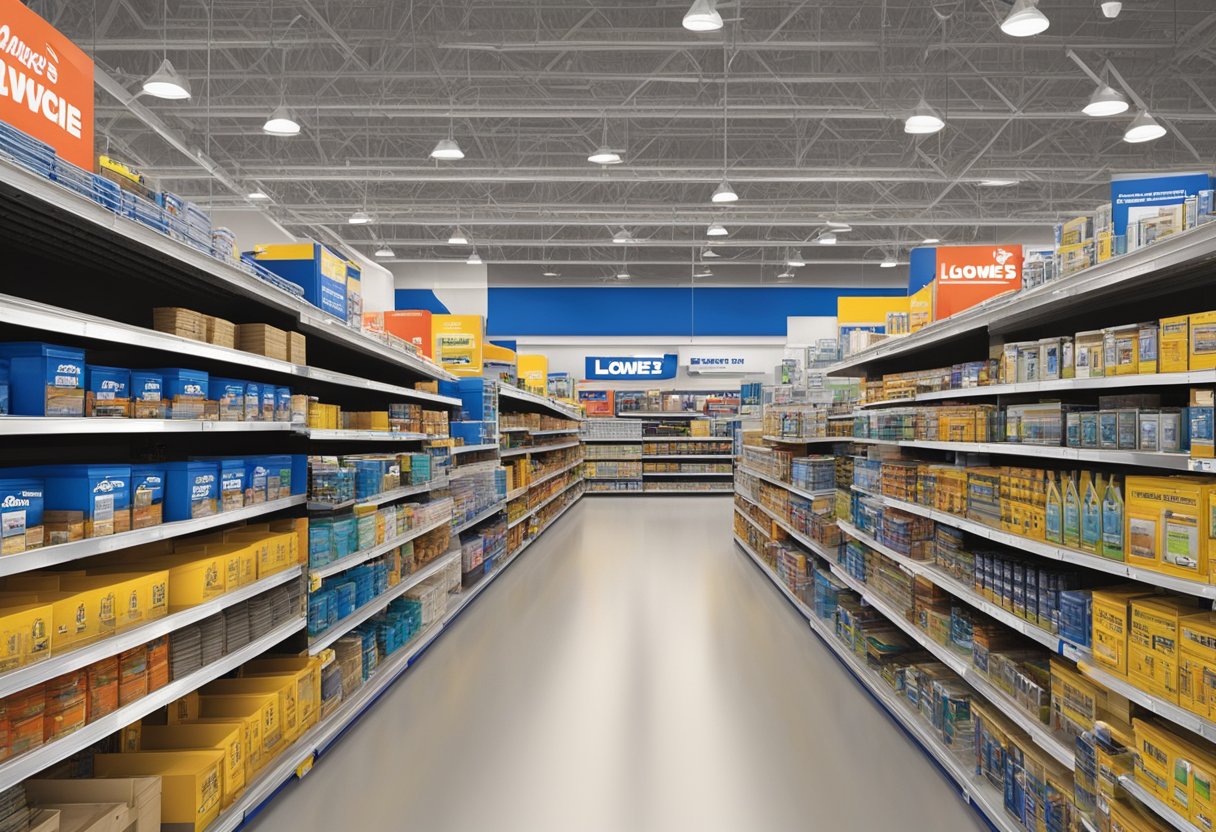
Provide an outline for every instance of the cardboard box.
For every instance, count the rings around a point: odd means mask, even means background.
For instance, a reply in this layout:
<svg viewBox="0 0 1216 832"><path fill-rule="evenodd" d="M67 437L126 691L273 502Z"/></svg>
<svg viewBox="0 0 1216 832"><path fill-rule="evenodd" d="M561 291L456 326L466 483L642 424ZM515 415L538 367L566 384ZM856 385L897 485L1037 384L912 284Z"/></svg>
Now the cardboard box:
<svg viewBox="0 0 1216 832"><path fill-rule="evenodd" d="M430 359L433 355L432 328L432 313L427 310L399 310L393 311L363 313L363 325L365 329L389 333L415 345L421 354Z"/></svg>
<svg viewBox="0 0 1216 832"><path fill-rule="evenodd" d="M217 817L222 807L224 753L217 751L149 751L113 754L96 754L93 759L95 773L100 777L140 775L155 775L161 777L161 822L163 826L181 824L185 828L201 832Z"/></svg>
<svg viewBox="0 0 1216 832"><path fill-rule="evenodd" d="M1185 372L1189 369L1190 330L1188 315L1160 319L1160 351L1158 371L1162 373Z"/></svg>
<svg viewBox="0 0 1216 832"><path fill-rule="evenodd" d="M299 712L300 730L306 730L316 723L319 717L321 702L321 678L322 660L317 657L267 657L253 660L240 667L241 678L259 678L279 676L289 676L294 678L297 690L296 701Z"/></svg>
<svg viewBox="0 0 1216 832"><path fill-rule="evenodd" d="M223 695L218 694L204 695L195 690L167 708L169 725L197 722L230 722L237 719L246 725L249 738L248 746L251 766L257 772L284 746L279 695L274 693L231 694Z"/></svg>
<svg viewBox="0 0 1216 832"><path fill-rule="evenodd" d="M1189 370L1216 369L1216 311L1193 314L1189 316L1190 337L1189 342Z"/></svg>
<svg viewBox="0 0 1216 832"><path fill-rule="evenodd" d="M286 331L266 324L256 323L238 325L236 329L236 340L237 348L243 351L249 352L284 361L288 361L288 337Z"/></svg>
<svg viewBox="0 0 1216 832"><path fill-rule="evenodd" d="M1163 597L1133 599L1130 603L1130 623L1128 643L1128 678L1142 689L1174 703L1178 703L1179 670L1178 665L1179 624L1188 616L1201 615L1206 619L1209 614L1200 611L1192 599L1173 598Z"/></svg>
<svg viewBox="0 0 1216 832"><path fill-rule="evenodd" d="M231 349L235 348L235 337L236 327L232 322L213 316L204 316L206 328L206 338L207 342L217 346L225 347Z"/></svg>
<svg viewBox="0 0 1216 832"><path fill-rule="evenodd" d="M166 750L215 750L224 753L222 806L228 807L246 787L246 773L245 728L240 722L224 723L196 723L167 726L145 725L140 729L140 751Z"/></svg>
<svg viewBox="0 0 1216 832"><path fill-rule="evenodd" d="M177 307L159 307L153 309L153 328L157 331L202 342L208 342L208 331L207 316L193 310Z"/></svg>
<svg viewBox="0 0 1216 832"><path fill-rule="evenodd" d="M6 671L43 660L51 655L51 636L53 628L53 608L51 604L34 602L30 603L3 604L0 608L0 671Z"/></svg>
<svg viewBox="0 0 1216 832"><path fill-rule="evenodd" d="M57 809L60 832L123 832L126 826L127 808L119 804L93 803L75 803L63 805Z"/></svg>
<svg viewBox="0 0 1216 832"><path fill-rule="evenodd" d="M83 779L33 779L24 781L23 785L29 804L37 806L61 805L79 802L117 803L126 806L128 814L128 826L123 828L124 832L158 832L160 828L161 812L161 783L159 777L147 777Z"/></svg>
<svg viewBox="0 0 1216 832"><path fill-rule="evenodd" d="M1151 588L1142 584L1093 590L1092 596L1092 651L1095 664L1106 671L1122 676L1127 675L1127 650L1130 625L1130 602L1134 599L1151 596Z"/></svg>
<svg viewBox="0 0 1216 832"><path fill-rule="evenodd" d="M1128 476L1125 483L1125 559L1128 564L1159 571L1202 582L1210 582L1208 549L1211 535L1210 501L1213 490L1213 480L1188 476L1166 477Z"/></svg>
<svg viewBox="0 0 1216 832"><path fill-rule="evenodd" d="M297 679L295 674L218 679L201 688L200 693L204 698L217 695L260 694L272 693L278 696L279 704L279 712L284 741L289 744L296 739L301 729Z"/></svg>
<svg viewBox="0 0 1216 832"><path fill-rule="evenodd" d="M301 333L290 330L287 334L287 349L288 351L287 360L294 364L301 365L307 365L306 344L306 337Z"/></svg>

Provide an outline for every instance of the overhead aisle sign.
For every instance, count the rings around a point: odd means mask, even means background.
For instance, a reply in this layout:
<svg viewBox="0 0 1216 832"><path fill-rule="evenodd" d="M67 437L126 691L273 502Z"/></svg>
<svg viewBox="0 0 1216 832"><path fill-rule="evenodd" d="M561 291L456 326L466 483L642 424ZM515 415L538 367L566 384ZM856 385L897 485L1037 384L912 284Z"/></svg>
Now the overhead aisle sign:
<svg viewBox="0 0 1216 832"><path fill-rule="evenodd" d="M940 320L1007 292L1019 290L1022 284L1023 251L1020 245L997 246L960 246L940 247L936 249L935 294L935 320Z"/></svg>
<svg viewBox="0 0 1216 832"><path fill-rule="evenodd" d="M661 356L645 357L632 356L626 357L614 356L587 356L585 360L585 378L591 380L632 380L643 381L669 379L675 378L677 373L677 354L666 354Z"/></svg>
<svg viewBox="0 0 1216 832"><path fill-rule="evenodd" d="M17 0L0 0L0 120L51 146L61 158L91 172L94 165L94 65L86 54L47 22Z"/></svg>
<svg viewBox="0 0 1216 832"><path fill-rule="evenodd" d="M680 364L686 366L690 374L740 374L768 372L772 367L764 365L756 355L720 348L681 347L679 353Z"/></svg>

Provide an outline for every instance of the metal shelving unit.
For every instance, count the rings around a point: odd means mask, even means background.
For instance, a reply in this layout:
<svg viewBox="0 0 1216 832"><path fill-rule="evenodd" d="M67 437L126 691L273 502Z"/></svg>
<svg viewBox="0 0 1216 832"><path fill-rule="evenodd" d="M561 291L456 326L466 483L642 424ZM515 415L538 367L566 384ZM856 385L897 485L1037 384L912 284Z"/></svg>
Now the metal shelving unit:
<svg viewBox="0 0 1216 832"><path fill-rule="evenodd" d="M478 514L469 520L462 523L454 528L452 534L456 536L504 510L506 505L505 500L496 503Z"/></svg>
<svg viewBox="0 0 1216 832"><path fill-rule="evenodd" d="M1201 828L1195 825L1146 789L1131 776L1121 774L1118 779L1119 786L1128 794L1172 827L1180 832L1202 832Z"/></svg>
<svg viewBox="0 0 1216 832"><path fill-rule="evenodd" d="M73 435L157 434L212 433L216 432L229 433L287 432L295 430L299 427L290 422L262 422L149 419L84 417L80 418L0 416L0 436Z"/></svg>
<svg viewBox="0 0 1216 832"><path fill-rule="evenodd" d="M1093 462L1177 471L1189 471L1197 469L1188 454L1143 451L1090 449L994 442L987 443L969 442L948 442L913 440L893 440L866 438L855 438L847 441L868 444L888 445L906 448L941 450L963 453L1045 458L1074 462Z"/></svg>
<svg viewBox="0 0 1216 832"><path fill-rule="evenodd" d="M404 534L367 549L356 552L318 568L309 569L310 584L329 576L345 571L386 553L431 531L451 524L451 515L416 529L412 529Z"/></svg>
<svg viewBox="0 0 1216 832"><path fill-rule="evenodd" d="M326 429L299 427L295 430L314 441L405 442L415 442L446 438L416 433L368 430Z"/></svg>
<svg viewBox="0 0 1216 832"><path fill-rule="evenodd" d="M312 501L307 502L307 509L312 512L330 512L358 506L379 506L409 496L425 493L437 489L446 488L449 484L448 479L438 479L417 485L405 486L368 497L336 504Z"/></svg>
<svg viewBox="0 0 1216 832"><path fill-rule="evenodd" d="M508 528L513 528L519 525L538 512L543 508L553 502L566 493L581 484L584 481L580 478L574 480L565 488L553 495L549 497L536 506L530 509L518 518L509 522Z"/></svg>
<svg viewBox="0 0 1216 832"><path fill-rule="evenodd" d="M452 456L456 456L487 451L497 451L500 446L496 443L483 443L485 444L457 446L451 449Z"/></svg>
<svg viewBox="0 0 1216 832"><path fill-rule="evenodd" d="M780 487L792 493L808 499L815 499L821 497L834 496L836 489L828 489L817 491L804 490L780 479L763 474L743 465L739 465L737 469L741 472Z"/></svg>
<svg viewBox="0 0 1216 832"><path fill-rule="evenodd" d="M540 453L569 448L576 447L581 444L577 439L576 441L557 443L538 446L533 446L500 450L500 457L504 458L526 454Z"/></svg>
<svg viewBox="0 0 1216 832"><path fill-rule="evenodd" d="M539 407L558 417L582 421L582 415L577 409L552 398L535 394L507 385L502 385L499 389L500 399L505 398Z"/></svg>
<svg viewBox="0 0 1216 832"><path fill-rule="evenodd" d="M732 472L652 472L643 471L642 478L651 477L712 477L717 478L734 476Z"/></svg>

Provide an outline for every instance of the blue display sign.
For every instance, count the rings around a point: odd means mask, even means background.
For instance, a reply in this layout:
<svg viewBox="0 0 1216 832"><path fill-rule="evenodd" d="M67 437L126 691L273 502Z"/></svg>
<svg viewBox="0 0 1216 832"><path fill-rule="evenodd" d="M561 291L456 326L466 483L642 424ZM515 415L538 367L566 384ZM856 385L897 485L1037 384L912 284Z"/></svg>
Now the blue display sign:
<svg viewBox="0 0 1216 832"><path fill-rule="evenodd" d="M1154 215L1159 208L1182 204L1189 197L1212 188L1212 178L1205 172L1182 172L1172 174L1149 176L1122 176L1113 178L1111 184L1112 223L1114 236L1126 235L1129 219L1134 221Z"/></svg>
<svg viewBox="0 0 1216 832"><path fill-rule="evenodd" d="M625 357L587 356L585 360L585 378L591 380L639 380L643 381L675 378L677 373L678 359L676 354L666 354L662 356L646 357Z"/></svg>
<svg viewBox="0 0 1216 832"><path fill-rule="evenodd" d="M930 247L917 247L912 249L909 254L909 281L908 294L913 295L934 281L937 269L936 248Z"/></svg>

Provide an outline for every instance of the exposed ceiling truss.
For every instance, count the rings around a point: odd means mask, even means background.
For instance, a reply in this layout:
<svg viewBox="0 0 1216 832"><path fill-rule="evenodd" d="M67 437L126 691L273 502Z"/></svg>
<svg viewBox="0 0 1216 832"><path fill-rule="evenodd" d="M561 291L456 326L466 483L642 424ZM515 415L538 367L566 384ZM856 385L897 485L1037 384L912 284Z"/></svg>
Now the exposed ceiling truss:
<svg viewBox="0 0 1216 832"><path fill-rule="evenodd" d="M163 188L216 207L248 206L242 191L264 190L273 200L265 209L297 233L338 235L366 252L386 241L401 260L461 260L470 250L445 245L450 230L460 224L487 263L619 263L622 248L609 242L622 226L634 235L631 263L688 264L713 221L732 231L719 244L734 257L779 265L783 248L807 246L828 218L854 226L822 260L878 262L932 236L953 243L1050 238L1051 223L1105 202L1112 172L1211 168L1216 158L1216 10L1211 0L1129 0L1117 21L1103 19L1096 0L1039 0L1053 24L1045 35L1018 41L999 32L1005 0L739 0L722 32L697 36L679 25L689 0L168 0L128 0L31 0L31 5L94 55L108 76L132 91L166 54L194 86L191 101L137 100L173 134L197 149L189 155L154 131L120 96L98 96L98 144L145 167ZM1120 140L1128 117L1090 119L1079 112L1095 85L1075 60L1100 73L1108 61L1171 132L1156 142L1134 146ZM905 135L902 120L922 96L946 117L947 129L925 139ZM290 140L263 135L262 121L281 102L293 108L304 131ZM610 145L621 150L626 163L606 169L586 162L606 127ZM427 154L450 130L468 155L462 162L433 162ZM741 199L731 207L714 206L708 197L725 172ZM360 209L374 215L374 225L349 228L345 217ZM995 189L978 184L985 179L1017 179L1015 185Z"/></svg>

